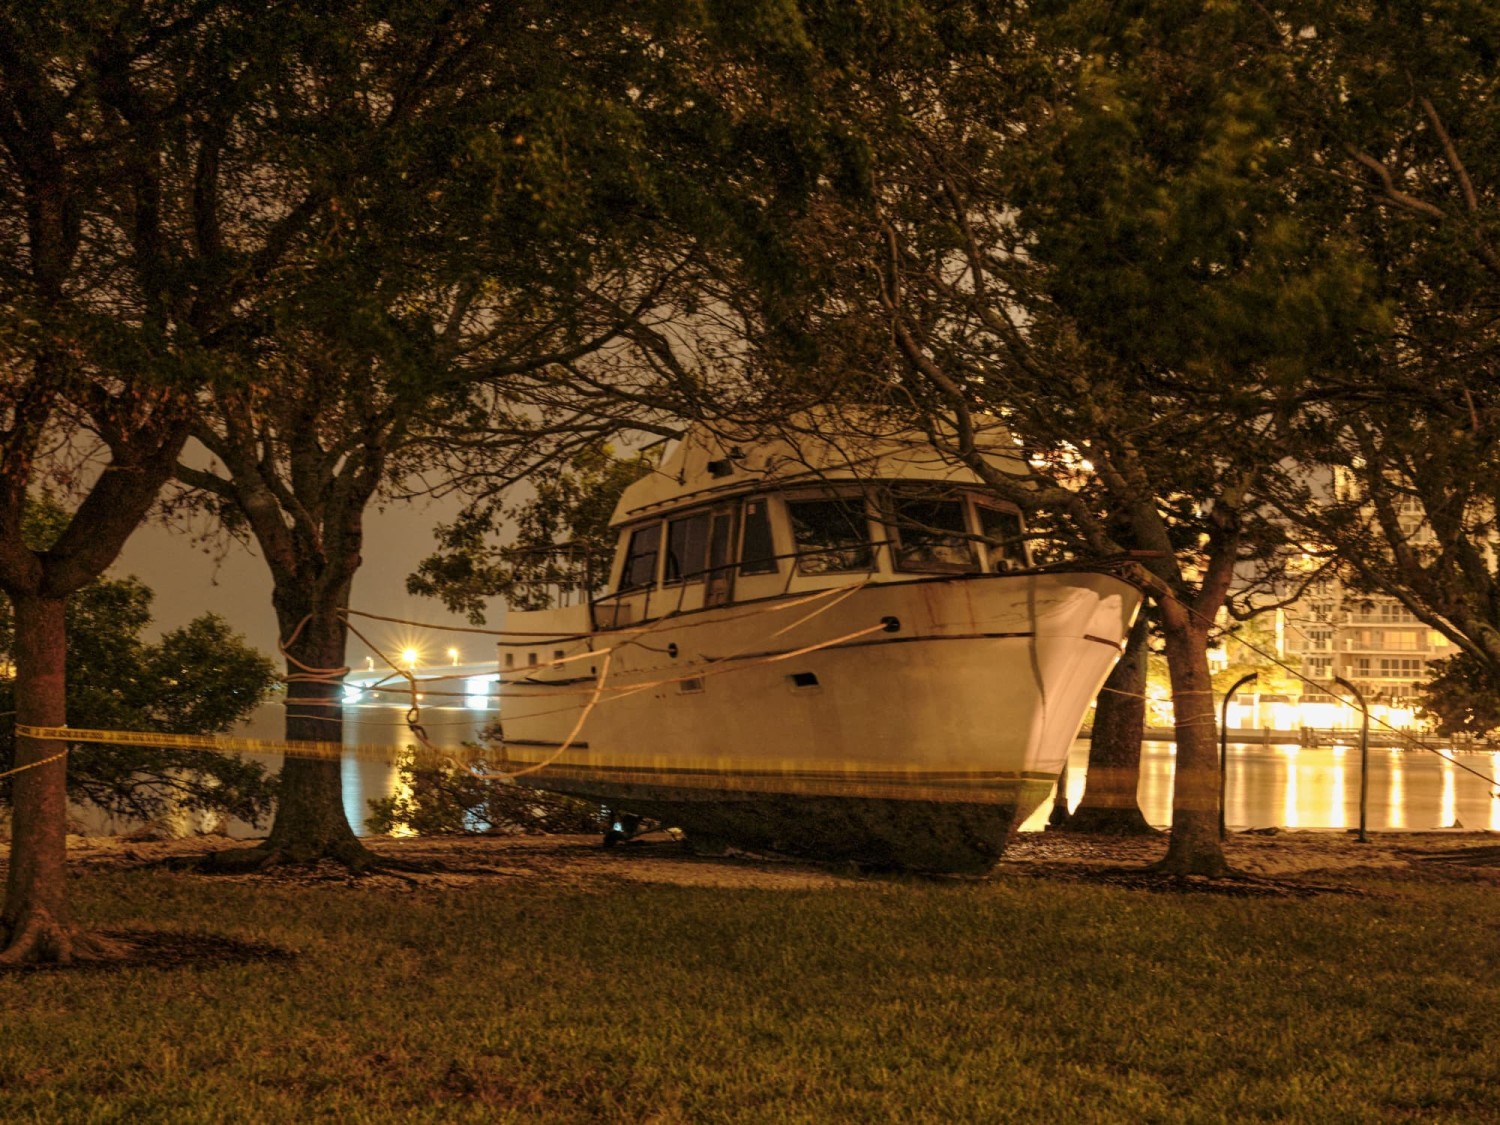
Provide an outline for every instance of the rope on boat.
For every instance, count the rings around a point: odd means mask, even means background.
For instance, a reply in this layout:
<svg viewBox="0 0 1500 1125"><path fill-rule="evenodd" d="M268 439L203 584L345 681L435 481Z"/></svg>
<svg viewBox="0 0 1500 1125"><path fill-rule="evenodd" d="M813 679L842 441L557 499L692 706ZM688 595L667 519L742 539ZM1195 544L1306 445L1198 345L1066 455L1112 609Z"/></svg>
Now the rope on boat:
<svg viewBox="0 0 1500 1125"><path fill-rule="evenodd" d="M480 778L508 780L542 771L573 747L595 705L636 693L689 680L766 665L842 644L888 628L883 621L844 635L793 650L744 659L734 656L722 657L693 673L615 689L607 685L613 648L594 650L567 659L593 658L602 661L591 694L566 740L542 761L512 772L480 771L474 767L482 749L441 747L431 742L422 723L415 676L405 672L414 700L406 718L408 729L429 754L470 771ZM333 741L252 739L229 736L38 726L17 723L16 734L40 740L269 754L316 759L337 759L348 755L389 759L400 751L388 746L348 745ZM849 597L859 586L832 590L838 597L773 634L778 636L805 623ZM0 773L1 778L62 759L70 751L66 749L52 756ZM379 648L351 627L358 637L398 672L402 672ZM643 633L672 624L664 618L634 633ZM766 614L790 607L784 603L757 611ZM830 592L821 590L818 597L828 597ZM794 605L817 599L799 599ZM309 669L309 679L318 670Z"/></svg>
<svg viewBox="0 0 1500 1125"><path fill-rule="evenodd" d="M556 761L573 746L589 716L600 700L607 680L612 654L605 650L594 693L582 710L567 737L547 758L519 770L500 774L482 773L470 767L470 772L479 778L502 780L512 782L517 778L538 772Z"/></svg>

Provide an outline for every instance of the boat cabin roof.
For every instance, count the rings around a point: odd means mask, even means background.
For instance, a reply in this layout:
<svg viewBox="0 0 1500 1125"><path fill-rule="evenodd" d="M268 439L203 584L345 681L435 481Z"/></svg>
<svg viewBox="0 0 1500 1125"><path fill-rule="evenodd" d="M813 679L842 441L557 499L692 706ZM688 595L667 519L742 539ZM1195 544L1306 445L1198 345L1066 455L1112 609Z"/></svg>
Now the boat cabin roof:
<svg viewBox="0 0 1500 1125"><path fill-rule="evenodd" d="M866 419L855 429L833 414L804 416L769 432L695 425L668 453L656 470L624 491L612 517L612 526L708 499L794 487L800 484L892 480L956 484L983 484L979 474L934 449L925 436L913 430L877 425ZM1025 467L1009 433L997 425L983 434L987 460L1003 471L1020 473Z"/></svg>

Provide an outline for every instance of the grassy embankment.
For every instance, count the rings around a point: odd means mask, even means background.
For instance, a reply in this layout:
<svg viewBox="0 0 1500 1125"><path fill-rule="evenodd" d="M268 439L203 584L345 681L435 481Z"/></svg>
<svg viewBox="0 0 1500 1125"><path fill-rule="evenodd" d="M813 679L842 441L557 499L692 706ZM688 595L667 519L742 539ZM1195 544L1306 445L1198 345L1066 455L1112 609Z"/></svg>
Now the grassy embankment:
<svg viewBox="0 0 1500 1125"><path fill-rule="evenodd" d="M75 900L96 926L205 929L297 950L295 960L188 968L0 974L0 1121L472 1121L1219 1120L1500 1120L1500 896L1484 884L1369 884L1369 895L1278 899L1158 894L1019 878L955 885L873 880L809 892L644 886L557 888L502 881L438 892L227 882L152 870L81 877Z"/></svg>

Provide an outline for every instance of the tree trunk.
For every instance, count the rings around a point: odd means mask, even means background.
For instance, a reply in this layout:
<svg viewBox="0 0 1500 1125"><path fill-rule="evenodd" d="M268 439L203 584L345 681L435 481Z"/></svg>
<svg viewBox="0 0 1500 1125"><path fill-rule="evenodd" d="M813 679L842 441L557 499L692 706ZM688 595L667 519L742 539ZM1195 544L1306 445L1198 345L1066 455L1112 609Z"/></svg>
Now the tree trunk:
<svg viewBox="0 0 1500 1125"><path fill-rule="evenodd" d="M286 739L343 743L343 678L348 628L340 615L347 606L353 577L340 585L322 590L277 589L273 594L287 655L288 693L285 728ZM376 858L358 840L345 814L340 759L286 759L280 776L277 812L265 847L280 860L301 863L330 858L359 871L374 864Z"/></svg>
<svg viewBox="0 0 1500 1125"><path fill-rule="evenodd" d="M72 924L66 893L67 762L65 757L15 773L12 779L13 835L5 900L0 916L1 963L40 961L62 963L105 956L113 951L113 944L81 932ZM65 599L23 595L13 598L16 678L16 721L18 725L63 726L66 722L66 654ZM67 750L65 743L18 737L16 741L16 767L47 760Z"/></svg>
<svg viewBox="0 0 1500 1125"><path fill-rule="evenodd" d="M1174 703L1176 746L1176 767L1173 795L1173 816L1168 853L1156 869L1175 874L1221 875L1230 873L1218 833L1219 783L1217 728L1207 656L1207 630L1193 621L1191 610L1171 597L1163 600L1161 618Z"/></svg>
<svg viewBox="0 0 1500 1125"><path fill-rule="evenodd" d="M286 758L281 771L276 814L266 847L283 861L304 863L330 857L357 869L368 866L373 858L357 838L347 818L343 802L342 771L340 759ZM288 739L342 743L342 684L297 680L300 669L288 663L289 683L284 735ZM341 667L342 651L336 658L314 666L326 668Z"/></svg>
<svg viewBox="0 0 1500 1125"><path fill-rule="evenodd" d="M1096 705L1084 794L1065 824L1067 830L1105 835L1154 835L1158 831L1145 820L1138 803L1140 758L1145 725L1145 692L1148 662L1148 625L1146 613L1140 615L1128 639L1124 652L1104 685Z"/></svg>
<svg viewBox="0 0 1500 1125"><path fill-rule="evenodd" d="M256 848L214 853L201 863L208 870L228 871L255 870L283 863L307 864L330 858L358 872L376 865L379 859L358 840L344 810L341 760L337 759L288 758L284 761L279 780L275 818L267 840ZM307 615L284 609L286 605L306 606L313 598L279 589L275 593L282 636L292 640L286 643L288 690L284 731L288 740L341 743L343 734L342 685L347 630L338 612L347 602L342 597L334 607L321 607Z"/></svg>

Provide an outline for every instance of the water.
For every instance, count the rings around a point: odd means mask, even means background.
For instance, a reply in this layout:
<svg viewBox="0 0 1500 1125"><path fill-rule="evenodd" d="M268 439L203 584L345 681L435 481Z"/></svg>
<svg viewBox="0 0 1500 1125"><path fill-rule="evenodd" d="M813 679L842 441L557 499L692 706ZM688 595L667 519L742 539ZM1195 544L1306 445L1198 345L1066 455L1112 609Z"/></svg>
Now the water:
<svg viewBox="0 0 1500 1125"><path fill-rule="evenodd" d="M1357 747L1308 749L1290 745L1229 744L1225 820L1230 828L1277 827L1297 829L1337 829L1359 826L1360 756ZM1461 767L1468 767L1488 777L1500 777L1500 751L1454 754L1455 765L1430 752L1371 748L1366 825L1372 830L1391 829L1423 830L1460 824L1463 828L1500 831L1500 800L1491 797L1492 785ZM1147 821L1158 826L1169 825L1176 747L1166 742L1147 742L1143 748L1139 802ZM1081 739L1073 744L1069 761L1068 798L1074 808L1084 793L1089 743ZM1043 828L1052 807L1049 801L1023 825L1023 831Z"/></svg>
<svg viewBox="0 0 1500 1125"><path fill-rule="evenodd" d="M1360 757L1357 747L1306 749L1294 745L1229 744L1225 819L1231 828L1341 829L1359 826ZM1500 831L1500 799L1491 798L1492 785L1461 767L1468 767L1488 777L1500 777L1500 751L1456 754L1453 764L1429 752L1371 748L1367 820L1370 830L1395 829L1422 830L1453 826ZM1138 800L1149 823L1169 826L1176 747L1167 741L1144 744ZM362 825L371 798L392 795L400 778L394 765L378 761L350 759L344 762L345 805L352 824ZM398 745L408 743L400 708L358 708L347 730L346 741ZM433 741L445 743L473 737L488 716L456 707L429 710L424 718ZM1088 742L1080 739L1071 746L1068 784L1070 808L1082 798L1086 781ZM1051 809L1049 800L1023 826L1023 830L1041 830Z"/></svg>
<svg viewBox="0 0 1500 1125"><path fill-rule="evenodd" d="M1226 821L1231 828L1341 829L1359 826L1360 755L1357 747L1307 749L1296 745L1229 744ZM1455 765L1429 752L1371 748L1366 822L1371 830L1392 829L1422 830L1454 826L1500 831L1500 799L1492 799L1490 783L1460 767L1466 766L1488 777L1500 777L1500 751L1454 754ZM368 800L395 794L400 775L392 762L350 756L343 763L345 813L360 832L369 813ZM1148 822L1164 827L1170 824L1176 747L1167 741L1144 744L1138 800ZM351 708L345 742L398 747L409 743L402 706ZM473 738L493 714L454 707L425 710L424 723L432 740L445 745ZM1081 800L1086 782L1088 742L1080 739L1071 746L1068 785L1069 807ZM1023 830L1041 830L1051 809L1049 800L1023 826Z"/></svg>
<svg viewBox="0 0 1500 1125"><path fill-rule="evenodd" d="M1293 745L1229 744L1226 819L1231 828L1341 829L1359 824L1359 753L1357 748L1306 749ZM1500 777L1500 751L1456 754L1457 766L1429 752L1371 748L1367 823L1371 830L1394 829L1421 830L1454 826L1500 831L1500 799L1491 798L1491 784L1460 767L1466 766L1488 777ZM371 799L395 795L401 780L394 759L351 754L342 763L344 811L357 832L363 833ZM400 748L413 742L405 723L406 704L393 702L347 708L345 744ZM1138 799L1147 821L1160 826L1170 825L1175 749L1170 742L1149 742L1144 745ZM422 721L432 741L445 746L473 740L496 715L493 699L485 709L467 706L424 707ZM1071 748L1068 790L1070 808L1081 799L1086 782L1088 742L1078 739ZM279 738L281 709L268 705L242 733L252 737ZM1041 830L1050 812L1050 799L1023 826L1023 830ZM90 831L121 831L129 828L84 815ZM253 827L235 822L229 829L237 837L259 834ZM272 770L280 765L276 756L260 758Z"/></svg>

